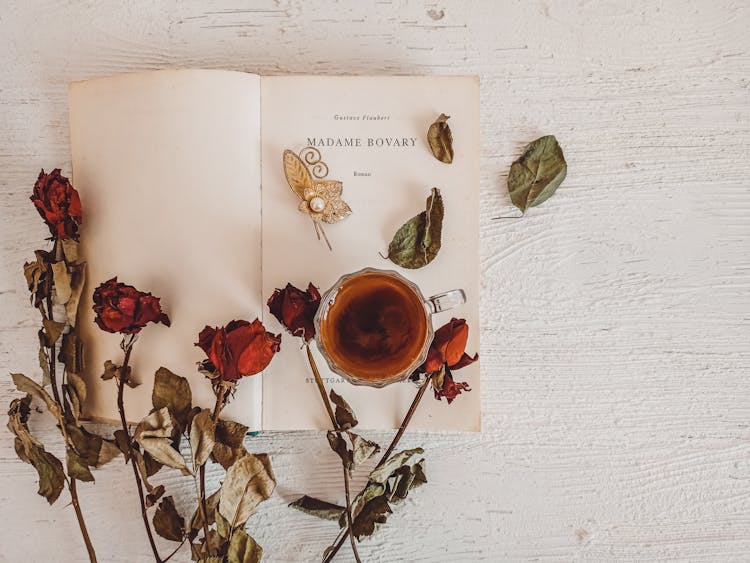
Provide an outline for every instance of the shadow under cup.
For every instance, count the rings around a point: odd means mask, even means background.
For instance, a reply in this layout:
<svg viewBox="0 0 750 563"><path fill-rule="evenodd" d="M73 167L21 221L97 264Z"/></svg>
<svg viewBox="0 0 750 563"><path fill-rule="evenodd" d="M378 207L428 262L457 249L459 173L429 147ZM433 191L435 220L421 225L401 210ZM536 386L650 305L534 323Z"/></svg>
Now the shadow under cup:
<svg viewBox="0 0 750 563"><path fill-rule="evenodd" d="M369 269L342 278L324 297L316 319L318 345L333 371L345 377L353 383L378 387L404 379L423 363L433 334L429 311L421 293L416 286L395 272Z"/></svg>

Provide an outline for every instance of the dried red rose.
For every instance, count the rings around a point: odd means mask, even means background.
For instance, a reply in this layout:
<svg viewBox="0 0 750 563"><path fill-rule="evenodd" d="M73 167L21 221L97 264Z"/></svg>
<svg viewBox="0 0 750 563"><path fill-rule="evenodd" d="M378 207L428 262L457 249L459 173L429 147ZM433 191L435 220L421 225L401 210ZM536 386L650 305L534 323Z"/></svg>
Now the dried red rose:
<svg viewBox="0 0 750 563"><path fill-rule="evenodd" d="M320 303L321 297L316 287L310 282L306 292L288 283L284 289L276 289L267 302L270 311L284 326L291 334L303 337L306 342L316 336L313 320Z"/></svg>
<svg viewBox="0 0 750 563"><path fill-rule="evenodd" d="M136 334L150 322L162 323L170 327L170 321L167 315L161 310L159 298L138 290L132 286L118 282L116 277L105 282L95 289L93 296L93 309L96 314L95 322L102 330L113 333Z"/></svg>
<svg viewBox="0 0 750 563"><path fill-rule="evenodd" d="M459 369L474 362L478 359L478 355L471 357L465 353L469 328L464 319L453 318L450 322L441 327L436 331L428 353L428 357L421 371L428 373L440 372L444 364L453 369Z"/></svg>
<svg viewBox="0 0 750 563"><path fill-rule="evenodd" d="M82 208L80 198L78 193L66 177L62 176L60 169L55 169L47 175L42 168L34 187L31 199L40 215L48 226L53 237L61 239L78 239L78 227L82 222Z"/></svg>
<svg viewBox="0 0 750 563"><path fill-rule="evenodd" d="M435 398L439 400L443 397L447 398L448 405L463 391L471 391L471 390L467 382L455 382L452 376L450 369L446 368L441 389L434 389Z"/></svg>
<svg viewBox="0 0 750 563"><path fill-rule="evenodd" d="M259 320L255 319L252 323L244 320L236 320L231 322L224 327L215 328L207 326L200 332L198 341L195 345L201 348L208 355L208 360L204 361L202 367L207 371L218 374L224 381L238 381L241 377L255 375L266 368L280 347L281 336L268 332Z"/></svg>

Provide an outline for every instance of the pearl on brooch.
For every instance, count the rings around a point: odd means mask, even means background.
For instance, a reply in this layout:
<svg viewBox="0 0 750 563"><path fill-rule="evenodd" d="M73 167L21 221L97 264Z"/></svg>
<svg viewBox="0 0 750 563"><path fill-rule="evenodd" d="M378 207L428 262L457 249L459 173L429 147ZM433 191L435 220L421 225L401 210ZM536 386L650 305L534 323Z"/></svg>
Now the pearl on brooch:
<svg viewBox="0 0 750 563"><path fill-rule="evenodd" d="M325 201L320 197L315 196L309 202L309 206L312 211L316 213L320 213L324 210L325 206Z"/></svg>

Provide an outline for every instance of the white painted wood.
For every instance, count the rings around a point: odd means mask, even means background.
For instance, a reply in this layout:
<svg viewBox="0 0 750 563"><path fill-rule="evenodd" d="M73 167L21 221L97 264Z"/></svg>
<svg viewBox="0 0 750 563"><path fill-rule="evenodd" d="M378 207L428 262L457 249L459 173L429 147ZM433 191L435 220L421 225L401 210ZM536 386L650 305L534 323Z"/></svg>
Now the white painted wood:
<svg viewBox="0 0 750 563"><path fill-rule="evenodd" d="M744 561L750 551L750 397L749 368L750 210L750 42L747 35L750 10L743 1L621 2L425 2L329 3L212 1L208 2L6 2L0 15L0 124L0 246L0 372L34 371L36 315L29 305L19 268L46 233L27 197L40 167L69 169L66 104L66 81L138 69L197 67L239 69L267 73L476 73L482 76L482 332L484 432L480 435L408 435L405 445L425 445L430 483L411 497L361 550L366 561ZM336 528L284 506L301 491L341 501L339 467L320 433L266 433L248 441L252 449L271 453L279 481L278 494L251 519L251 532L265 548L268 561L316 561ZM16 459L8 432L0 432L1 561L86 561L74 516L64 499L51 508L37 495L33 469ZM98 472L96 486L81 485L82 503L102 562L149 562L129 469L118 464ZM556 133L569 160L569 176L555 197L520 220L490 220L512 212L504 185L508 166L525 143L543 133ZM193 484L170 474L165 481L182 508L189 502ZM33 427L46 444L59 444L51 420L39 420ZM0 378L0 402L6 406L14 395L9 377ZM188 561L185 551L173 560Z"/></svg>

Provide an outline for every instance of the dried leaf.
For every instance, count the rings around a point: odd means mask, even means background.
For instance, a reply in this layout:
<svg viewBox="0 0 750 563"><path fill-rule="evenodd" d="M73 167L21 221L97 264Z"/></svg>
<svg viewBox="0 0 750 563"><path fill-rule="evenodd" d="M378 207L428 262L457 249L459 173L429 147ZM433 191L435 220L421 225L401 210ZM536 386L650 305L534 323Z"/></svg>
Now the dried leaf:
<svg viewBox="0 0 750 563"><path fill-rule="evenodd" d="M71 297L72 290L71 287L71 277L67 268L67 264L63 261L60 261L51 263L51 268L55 290L55 296L54 301L56 304L65 305Z"/></svg>
<svg viewBox="0 0 750 563"><path fill-rule="evenodd" d="M208 526L213 525L216 520L217 509L219 500L219 489L206 499L207 522ZM190 526L190 530L198 531L203 528L203 514L200 506L198 506L195 511L191 519Z"/></svg>
<svg viewBox="0 0 750 563"><path fill-rule="evenodd" d="M354 466L357 466L363 463L379 452L381 448L377 443L367 440L359 435L349 432L348 434L352 444L353 462Z"/></svg>
<svg viewBox="0 0 750 563"><path fill-rule="evenodd" d="M115 444L118 449L125 457L127 462L129 458L129 439L125 431L121 429L114 431Z"/></svg>
<svg viewBox="0 0 750 563"><path fill-rule="evenodd" d="M345 440L340 433L333 431L328 431L327 436L331 449L338 454L348 469L352 469L353 459L353 454L348 448Z"/></svg>
<svg viewBox="0 0 750 563"><path fill-rule="evenodd" d="M39 365L42 372L42 386L45 387L51 383L51 379L50 364L46 349L42 342L40 345L38 356Z"/></svg>
<svg viewBox="0 0 750 563"><path fill-rule="evenodd" d="M348 430L354 427L359 423L350 405L339 395L332 389L330 391L330 397L332 401L336 406L335 413L335 418L340 430Z"/></svg>
<svg viewBox="0 0 750 563"><path fill-rule="evenodd" d="M46 337L45 342L48 347L55 345L57 341L60 337L66 325L63 323L48 319L43 319L44 332Z"/></svg>
<svg viewBox="0 0 750 563"><path fill-rule="evenodd" d="M342 515L345 509L344 507L305 495L289 504L289 506L311 515L324 519L337 521Z"/></svg>
<svg viewBox="0 0 750 563"><path fill-rule="evenodd" d="M11 374L12 379L18 391L29 394L33 398L45 404L50 412L57 419L58 423L62 424L62 412L59 406L45 389L29 378L21 374Z"/></svg>
<svg viewBox="0 0 750 563"><path fill-rule="evenodd" d="M62 246L63 253L66 261L70 264L74 263L78 261L78 247L79 243L73 239L69 238L65 239L58 239Z"/></svg>
<svg viewBox="0 0 750 563"><path fill-rule="evenodd" d="M82 378L74 372L67 372L68 383L65 386L65 390L69 396L72 410L73 417L75 422L78 423L87 394L86 385Z"/></svg>
<svg viewBox="0 0 750 563"><path fill-rule="evenodd" d="M507 181L509 193L513 204L523 212L529 208L541 204L554 194L556 190L566 177L567 165L562 150L554 136L548 135L535 140L526 147L521 157L512 163Z"/></svg>
<svg viewBox="0 0 750 563"><path fill-rule="evenodd" d="M249 516L253 514L257 505L271 496L276 484L267 456L248 454L240 459L227 470L226 478L220 490L219 512L231 524L232 528L244 525Z"/></svg>
<svg viewBox="0 0 750 563"><path fill-rule="evenodd" d="M435 158L440 161L448 164L452 163L454 154L452 133L447 121L451 117L441 113L439 117L429 127L427 136L429 145Z"/></svg>
<svg viewBox="0 0 750 563"><path fill-rule="evenodd" d="M410 490L427 482L423 470L424 458L412 466L406 465L402 466L393 472L388 481L389 500L392 502L397 502L406 498Z"/></svg>
<svg viewBox="0 0 750 563"><path fill-rule="evenodd" d="M74 266L70 265L70 296L65 304L66 314L68 319L68 323L72 326L76 326L78 309L81 296L85 284L86 264L82 263Z"/></svg>
<svg viewBox="0 0 750 563"><path fill-rule="evenodd" d="M413 449L400 451L391 457L381 465L375 468L370 474L370 480L374 482L384 484L394 471L406 463L413 456L424 452L423 448L415 448Z"/></svg>
<svg viewBox="0 0 750 563"><path fill-rule="evenodd" d="M177 511L172 496L167 496L162 499L154 514L153 520L154 530L162 537L169 540L178 542L182 540L185 534L185 519L181 517Z"/></svg>
<svg viewBox="0 0 750 563"><path fill-rule="evenodd" d="M158 485L152 488L150 493L146 496L145 501L146 509L154 506L163 495L165 491L165 487L162 485Z"/></svg>
<svg viewBox="0 0 750 563"><path fill-rule="evenodd" d="M79 339L75 331L70 331L62 336L62 342L58 359L64 364L67 371L79 374L83 372L84 367L83 346L81 339Z"/></svg>
<svg viewBox="0 0 750 563"><path fill-rule="evenodd" d="M180 453L172 447L173 422L168 409L164 407L153 412L147 416L137 425L134 436L135 439L144 451L149 453L155 460L165 465L182 470L185 475L191 474Z"/></svg>
<svg viewBox="0 0 750 563"><path fill-rule="evenodd" d="M260 563L263 551L254 539L243 530L240 529L235 531L230 542L227 554L227 563Z"/></svg>
<svg viewBox="0 0 750 563"><path fill-rule="evenodd" d="M382 495L386 493L386 489L384 485L370 481L369 481L366 486L353 500L351 505L353 519L357 516L362 509L364 505L374 498ZM345 514L342 515L339 521L339 526L343 527L347 524Z"/></svg>
<svg viewBox="0 0 750 563"><path fill-rule="evenodd" d="M230 524L227 519L222 516L217 510L214 515L216 524L216 530L219 535L223 538L229 538L232 533L232 528Z"/></svg>
<svg viewBox="0 0 750 563"><path fill-rule="evenodd" d="M93 482L94 478L85 461L69 446L66 449L66 464L68 475L73 478L86 482Z"/></svg>
<svg viewBox="0 0 750 563"><path fill-rule="evenodd" d="M38 494L45 497L50 505L55 502L63 489L65 478L62 462L50 453L45 451L44 447L29 433L27 422L30 411L31 395L26 395L25 397L12 400L8 414L9 418L7 427L15 436L15 451L21 460L32 465L37 471L39 479Z"/></svg>
<svg viewBox="0 0 750 563"><path fill-rule="evenodd" d="M207 409L203 409L197 415L193 417L190 426L190 444L193 457L194 472L207 461L214 447L215 439L215 426L212 417L211 411Z"/></svg>
<svg viewBox="0 0 750 563"><path fill-rule="evenodd" d="M438 188L432 188L431 194L426 201L426 210L420 213L402 225L395 234L389 246L387 258L396 264L407 269L417 269L429 264L437 255L441 247L442 224L444 215L444 204Z"/></svg>
<svg viewBox="0 0 750 563"><path fill-rule="evenodd" d="M247 426L232 421L218 420L215 429L215 442L212 453L212 459L227 469L239 459L244 456L247 452L243 444L245 436L248 430Z"/></svg>
<svg viewBox="0 0 750 563"><path fill-rule="evenodd" d="M192 407L192 396L190 387L186 378L177 375L166 368L160 367L155 374L154 385L152 395L152 404L155 409L160 409L166 406L181 426L181 428L186 428L188 420L188 415Z"/></svg>
<svg viewBox="0 0 750 563"><path fill-rule="evenodd" d="M29 291L32 295L32 300L36 308L47 296L47 285L45 277L47 269L45 265L39 258L39 254L37 254L37 259L33 262L28 262L24 264L24 274Z"/></svg>
<svg viewBox="0 0 750 563"><path fill-rule="evenodd" d="M370 500L364 505L352 524L352 532L358 539L372 535L379 525L385 523L388 516L392 511L385 495L381 495Z"/></svg>

